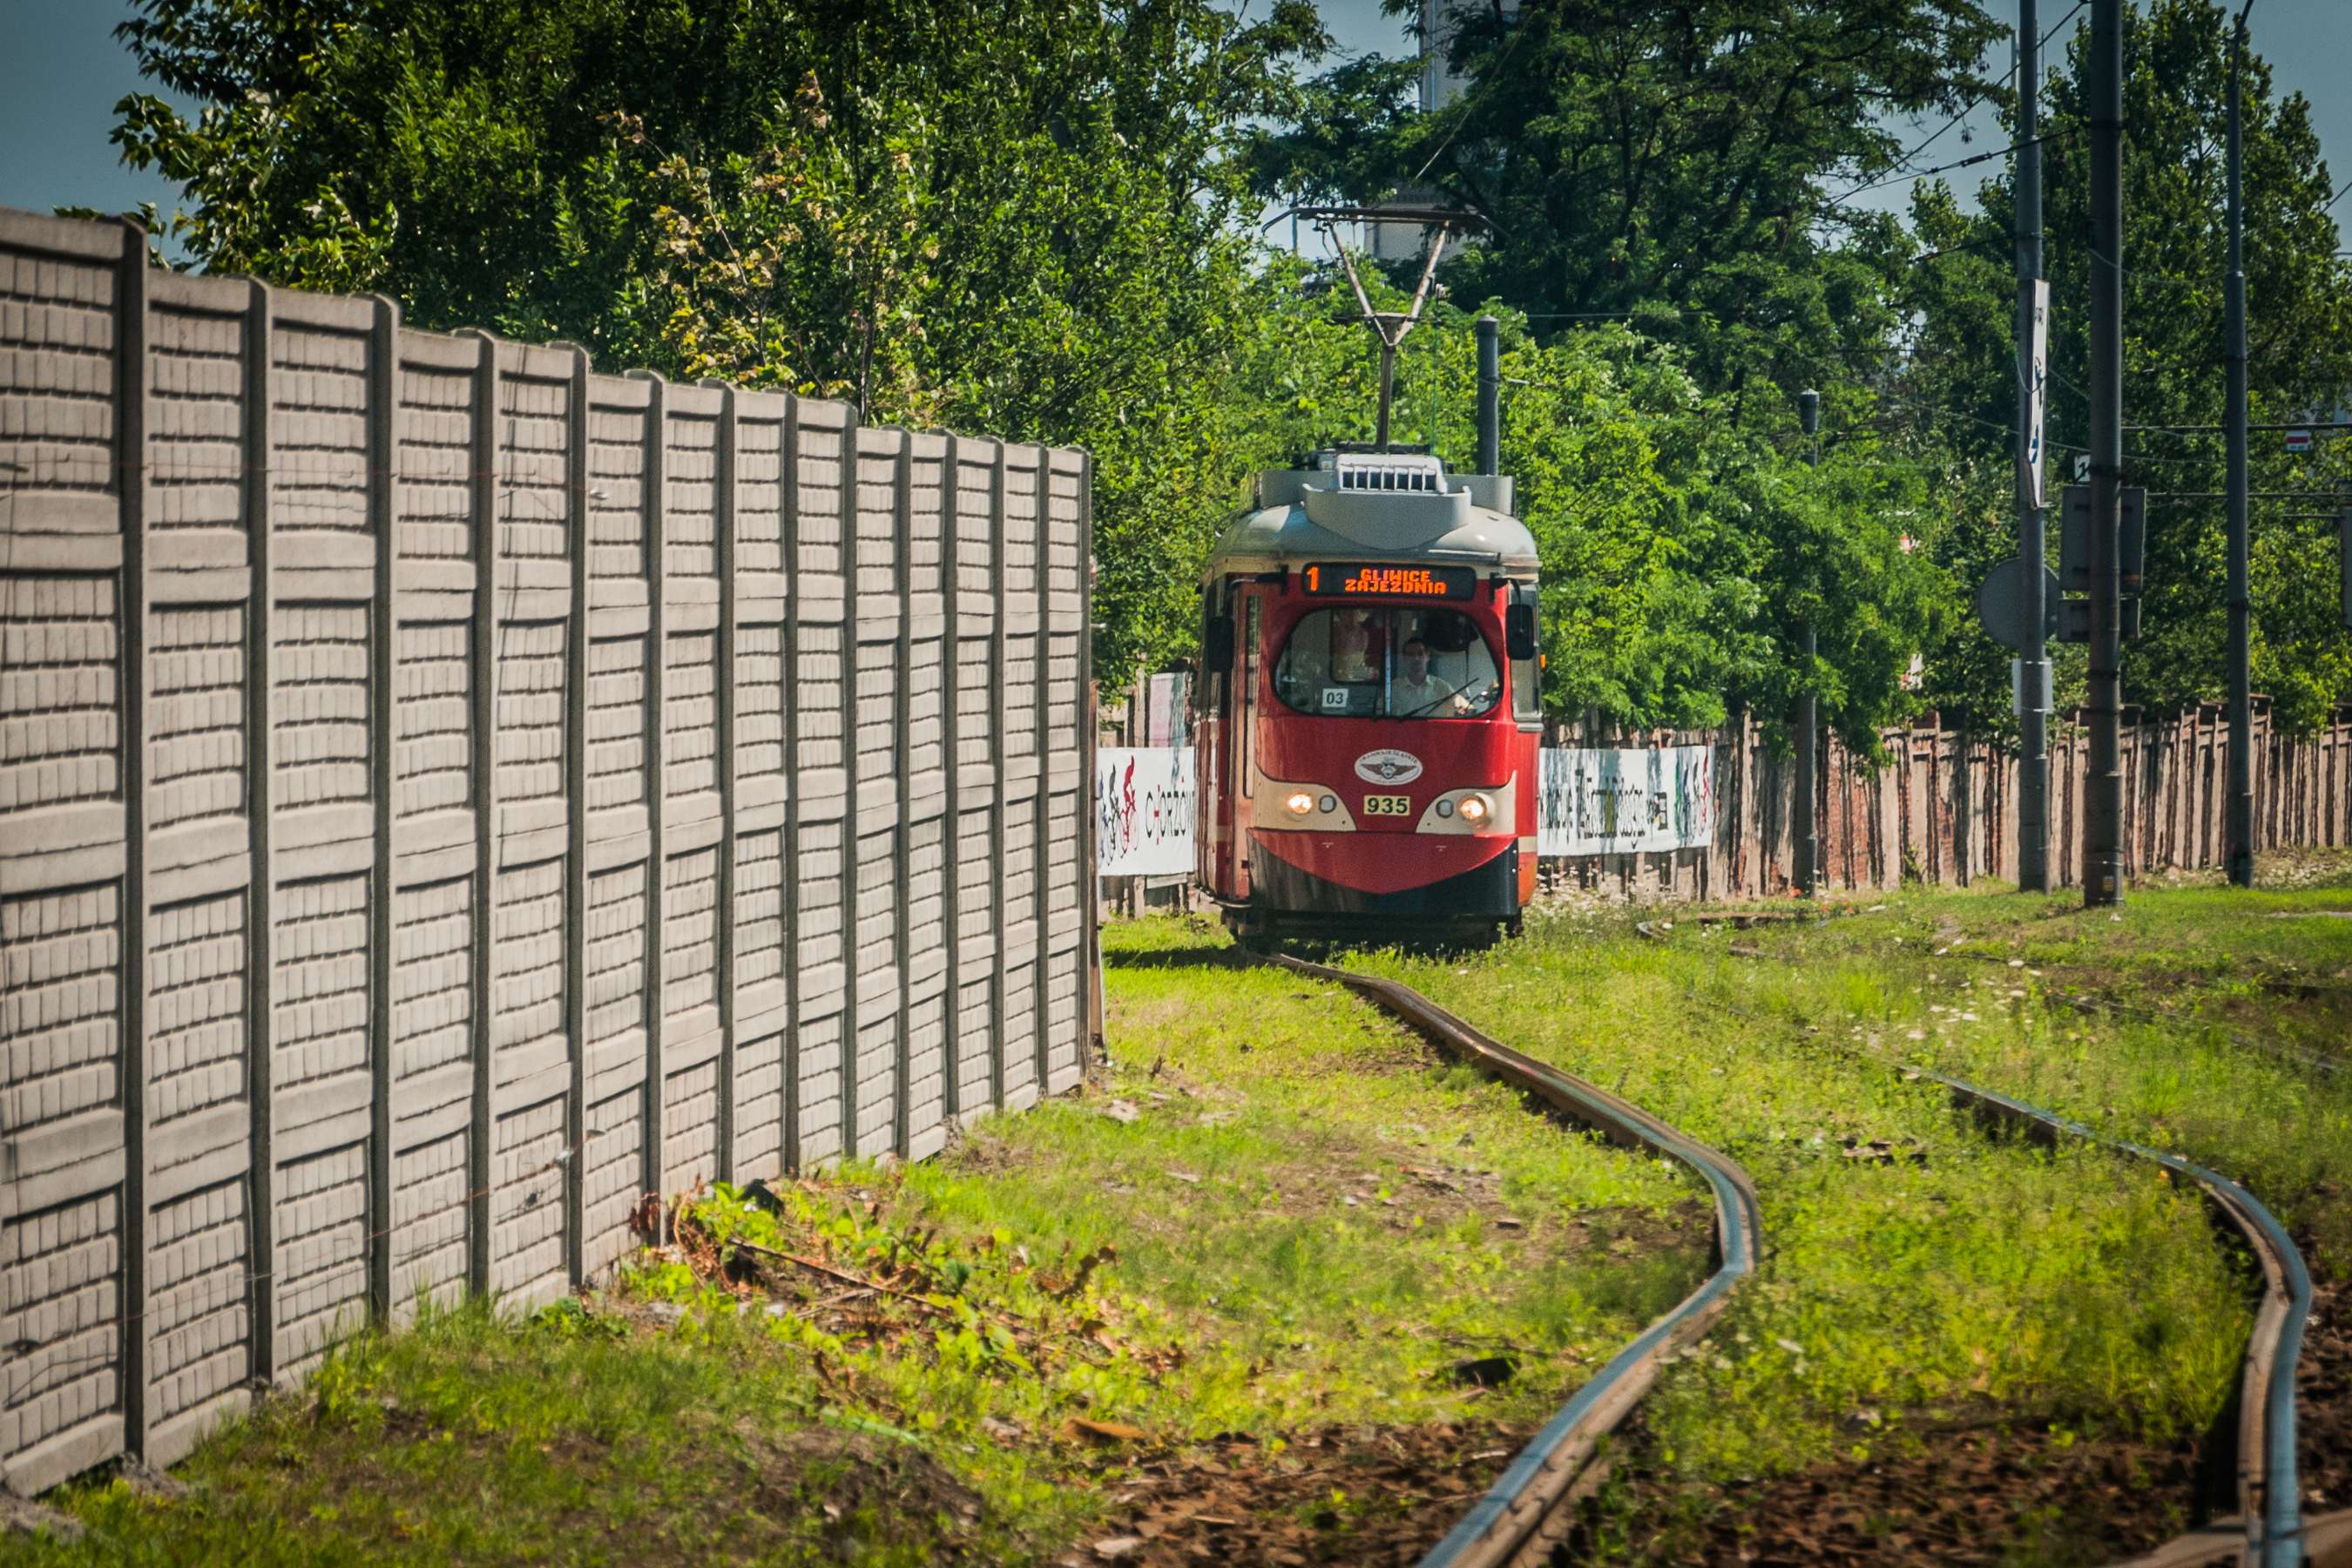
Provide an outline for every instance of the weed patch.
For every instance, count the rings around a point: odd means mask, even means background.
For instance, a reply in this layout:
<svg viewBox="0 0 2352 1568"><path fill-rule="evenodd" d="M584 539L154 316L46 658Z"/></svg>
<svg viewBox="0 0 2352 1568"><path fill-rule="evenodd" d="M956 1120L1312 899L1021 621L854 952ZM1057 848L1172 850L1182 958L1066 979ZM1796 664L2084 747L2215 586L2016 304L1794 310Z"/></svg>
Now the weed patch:
<svg viewBox="0 0 2352 1568"><path fill-rule="evenodd" d="M1743 1161L1760 1189L1769 1252L1759 1278L1650 1396L1630 1479L1615 1483L1616 1546L1646 1557L1706 1559L1733 1513L1808 1475L1861 1499L1880 1484L1924 1498L1960 1422L2000 1476L2011 1452L2065 1452L2077 1458L2014 1474L1994 1531L2021 1561L2073 1560L2034 1520L2049 1508L2116 1526L2112 1540L2155 1540L2189 1511L2180 1468L2230 1394L2249 1322L2245 1268L2216 1238L2196 1198L2148 1165L2084 1147L2048 1151L1987 1133L1896 1063L1927 1065L2075 1115L2112 1134L2171 1147L2241 1177L2332 1255L2344 1246L2347 1100L2336 1079L2180 1015L2179 999L2260 977L2244 994L2300 1005L2352 955L2343 922L2266 918L2347 898L2326 887L2257 897L2200 889L2140 894L2116 922L2052 900L1911 892L1830 921L1656 920L1647 942L1618 913L1531 922L1528 940L1470 961L1358 954L1358 966L1397 976L1501 1037L1603 1084ZM2095 973L2109 990L2175 999L2137 1017L2067 1007L2045 984L2063 963L2072 990ZM2124 1456L2158 1480L2130 1486L2080 1455ZM1889 1556L1918 1555L1946 1521ZM1837 1539L1892 1542L1891 1524Z"/></svg>
<svg viewBox="0 0 2352 1568"><path fill-rule="evenodd" d="M266 1401L184 1464L185 1496L164 1500L106 1484L71 1489L59 1500L90 1528L82 1542L37 1547L40 1562L1040 1563L1129 1538L1133 1561L1172 1561L1197 1549L1275 1561L1371 1563L1416 1558L1504 1466L1526 1433L1706 1270L1709 1231L1695 1186L1677 1170L1540 1120L1501 1087L1432 1059L1416 1040L1335 989L1231 962L1221 936L1167 920L1110 931L1110 1074L1082 1096L980 1124L940 1160L703 1190L682 1205L675 1245L646 1253L610 1289L518 1319L478 1304L346 1343L304 1394Z"/></svg>

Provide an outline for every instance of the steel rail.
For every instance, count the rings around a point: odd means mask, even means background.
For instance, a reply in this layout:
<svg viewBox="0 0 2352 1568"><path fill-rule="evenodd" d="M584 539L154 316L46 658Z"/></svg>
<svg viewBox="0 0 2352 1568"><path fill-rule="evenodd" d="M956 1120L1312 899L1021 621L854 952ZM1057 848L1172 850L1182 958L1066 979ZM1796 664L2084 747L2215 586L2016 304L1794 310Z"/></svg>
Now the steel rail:
<svg viewBox="0 0 2352 1568"><path fill-rule="evenodd" d="M2262 1268L2263 1289L2242 1368L2236 1458L2241 1513L2213 1521L2131 1561L2127 1568L2208 1563L2218 1554L2238 1552L2247 1568L2294 1568L2306 1560L2297 1469L2294 1373L2312 1302L2312 1282L2301 1254L2284 1227L2258 1199L2233 1180L2173 1154L2126 1140L2107 1139L2085 1125L1966 1080L1918 1068L1905 1068L1906 1075L1936 1082L1980 1114L2011 1124L2037 1141L2053 1145L2062 1138L2095 1144L2146 1159L2197 1184L2210 1205L2238 1232Z"/></svg>
<svg viewBox="0 0 2352 1568"><path fill-rule="evenodd" d="M2352 1510L2309 1522L2308 1540L2298 1486L2294 1373L2314 1296L2308 1270L2291 1236L2264 1205L2239 1184L2179 1156L2126 1140L2109 1139L2077 1121L1955 1077L1871 1057L1912 1077L1936 1082L1979 1115L2008 1123L2048 1146L2065 1137L2144 1158L2197 1184L2209 1206L2240 1235L2263 1272L2263 1289L2242 1365L2235 1458L2240 1510L2176 1538L2117 1568L2187 1568L2234 1554L2246 1568L2294 1568L2307 1562L2331 1568L2352 1564ZM1636 921L1637 935L1664 943L1662 931L1651 921Z"/></svg>
<svg viewBox="0 0 2352 1568"><path fill-rule="evenodd" d="M1705 1282L1618 1352L1539 1430L1457 1525L1422 1559L1421 1568L1487 1568L1491 1565L1541 1562L1566 1531L1567 1509L1601 1439L1614 1431L1652 1385L1669 1353L1697 1340L1729 1303L1731 1290L1755 1271L1760 1237L1759 1211L1753 1183L1740 1164L1612 1093L1498 1043L1404 984L1278 954L1265 954L1264 961L1296 973L1339 984L1421 1034L1442 1050L1538 1099L1559 1114L1621 1145L1650 1149L1693 1169L1708 1183L1715 1202L1715 1270Z"/></svg>

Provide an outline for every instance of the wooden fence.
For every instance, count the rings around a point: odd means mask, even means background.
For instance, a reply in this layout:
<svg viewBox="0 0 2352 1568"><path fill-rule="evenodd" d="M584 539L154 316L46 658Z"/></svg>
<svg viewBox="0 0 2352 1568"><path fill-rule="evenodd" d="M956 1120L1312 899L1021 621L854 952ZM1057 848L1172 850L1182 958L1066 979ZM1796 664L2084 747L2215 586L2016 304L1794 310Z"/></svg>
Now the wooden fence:
<svg viewBox="0 0 2352 1568"><path fill-rule="evenodd" d="M1961 887L1981 878L2017 878L2017 758L1996 746L1956 731L1893 728L1881 737L1890 760L1872 769L1833 739L1825 744L1816 801L1824 886L1854 889L1892 888L1906 879ZM1716 747L1717 829L1712 846L1666 853L1588 857L1546 864L1552 884L1633 899L1731 898L1782 895L1792 889L1792 760L1772 755L1754 723L1725 731L1616 738L1595 744L1711 743ZM2126 723L2123 743L2127 876L2222 867L2222 826L2227 782L2227 724L2218 705L2169 720ZM2352 709L2339 712L2326 729L2301 738L2274 732L2260 699L2254 713L2256 849L2352 846ZM2070 717L2053 727L2051 864L2060 886L2078 886L2081 865L2081 801L2088 761L2087 736ZM1568 729L1553 743L1583 743Z"/></svg>

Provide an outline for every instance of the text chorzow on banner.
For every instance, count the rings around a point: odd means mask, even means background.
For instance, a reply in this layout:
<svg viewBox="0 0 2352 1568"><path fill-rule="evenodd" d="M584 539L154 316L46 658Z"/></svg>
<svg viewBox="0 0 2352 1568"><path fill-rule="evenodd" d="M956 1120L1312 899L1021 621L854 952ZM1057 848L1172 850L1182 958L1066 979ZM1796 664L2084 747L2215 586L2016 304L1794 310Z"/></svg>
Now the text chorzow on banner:
<svg viewBox="0 0 2352 1568"><path fill-rule="evenodd" d="M1194 753L1191 747L1133 748L1104 748L1097 750L1094 782L1098 875L1173 877L1193 872Z"/></svg>

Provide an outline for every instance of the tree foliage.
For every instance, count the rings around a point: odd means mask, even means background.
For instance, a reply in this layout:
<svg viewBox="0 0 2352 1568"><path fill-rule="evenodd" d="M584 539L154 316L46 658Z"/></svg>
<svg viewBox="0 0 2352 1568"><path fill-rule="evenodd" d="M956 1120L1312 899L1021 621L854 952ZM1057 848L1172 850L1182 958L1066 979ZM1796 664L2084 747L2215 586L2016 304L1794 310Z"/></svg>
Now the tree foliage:
<svg viewBox="0 0 2352 1568"><path fill-rule="evenodd" d="M2230 13L2212 0L2154 0L2145 11L2126 7L2124 191L2124 416L2128 426L2218 425L2224 409L2225 132ZM1949 451L1955 494L1951 561L1971 581L1996 558L2014 553L2014 529L1979 525L2010 511L2010 435L2019 403L2009 329L2013 290L2005 257L2015 200L2008 174L1984 183L1980 215L1963 216L1948 188L1922 190L1914 224L1932 258L1916 267L1906 302L1920 322L1902 374L1897 416L1910 430ZM2302 97L2273 100L2269 64L2250 54L2242 77L2245 217L2252 420L2278 423L2352 405L2352 279L2326 208L2335 193ZM2126 699L2154 710L2171 710L2225 695L2224 450L2221 435L2138 428L2126 434L2126 480L2151 491L2143 637L2126 648ZM2283 723L2306 728L2352 694L2352 641L2335 622L2331 531L2302 512L2333 510L2330 496L2257 504L2252 510L2255 689L2273 694ZM2089 291L2087 111L2078 42L2050 77L2044 94L2045 269L2052 279L2051 486L2053 497L2088 438ZM1995 717L2009 705L1995 651L1970 627L1936 651L1934 695L1948 708ZM2329 491L2352 469L2339 446L2290 458L2274 431L2252 437L2252 489L2263 492Z"/></svg>
<svg viewBox="0 0 2352 1568"><path fill-rule="evenodd" d="M1284 0L1248 23L1207 0L1123 0L1081 6L950 0L824 0L795 5L731 0L145 0L122 32L150 76L206 105L193 122L152 96L126 100L118 135L130 157L184 183L180 236L200 263L313 287L394 292L416 323L581 341L602 361L846 397L874 419L939 423L1093 450L1108 661L1166 652L1186 626L1184 547L1199 548L1238 483L1229 426L1211 394L1260 328L1262 287L1251 276L1237 144L1246 120L1288 109L1297 62L1325 47L1312 7Z"/></svg>
<svg viewBox="0 0 2352 1568"><path fill-rule="evenodd" d="M1428 114L1408 109L1390 80L1345 68L1322 78L1314 107L1328 118L1263 139L1253 156L1266 191L1366 197L1424 184L1489 216L1495 235L1448 268L1458 296L1500 298L1534 315L1626 314L1678 338L1708 384L1737 391L1759 375L1790 391L1874 369L1892 329L1887 269L1899 262L1895 226L1842 208L1823 182L1860 183L1885 171L1901 147L1885 115L1957 107L1991 88L1976 63L2000 33L1975 0L1855 0L1828 7L1776 0L1528 0L1515 10L1451 0L1442 44L1471 89ZM1329 116L1366 130L1335 147Z"/></svg>
<svg viewBox="0 0 2352 1568"><path fill-rule="evenodd" d="M1371 431L1373 356L1332 268L1269 251L1255 238L1267 199L1430 193L1486 212L1494 232L1444 263L1449 298L1505 320L1505 460L1543 555L1549 705L1631 726L1707 724L1741 707L1775 724L1805 683L1857 744L1926 704L1976 730L2008 729L2007 657L1974 626L1973 589L2015 538L2009 431L2016 416L2007 176L1971 212L1941 183L1919 183L1907 221L1858 209L1852 196L1919 162L1906 125L2005 95L1989 61L2005 37L1979 0L1542 0L1451 5L1446 58L1469 88L1433 114L1409 106L1413 62L1338 61L1307 0L1243 9L1203 0L140 0L122 34L150 77L204 106L186 118L150 95L124 100L117 136L128 158L182 184L178 236L195 263L316 288L394 292L417 324L581 341L603 362L846 398L870 417L1082 446L1092 451L1105 675L1189 651L1200 560L1255 470ZM2152 0L2127 30L2126 416L2141 425L2219 419L2222 16L2214 0ZM2259 59L2247 72L2248 226L2257 420L2352 403L2352 300L2307 105L2274 99ZM2334 625L2332 563L2313 523L2256 514L2257 676L2294 724L2352 692L2352 645ZM2151 531L2147 638L2126 655L2129 694L2159 708L2214 696L2221 673L2219 504L2165 500ZM2050 270L2055 297L2054 468L2084 437L2087 172L2078 54L2053 69L2045 97ZM1402 358L1398 426L1467 467L1475 384L1469 311L1442 302ZM2126 444L2151 489L2219 489L2219 439L2140 431ZM2352 457L2328 443L2305 459L2259 447L2258 489L2315 488L2346 478ZM1796 434L1793 392L1821 389L1825 428L1816 454ZM1799 666L1806 623L1819 632L1819 664Z"/></svg>

